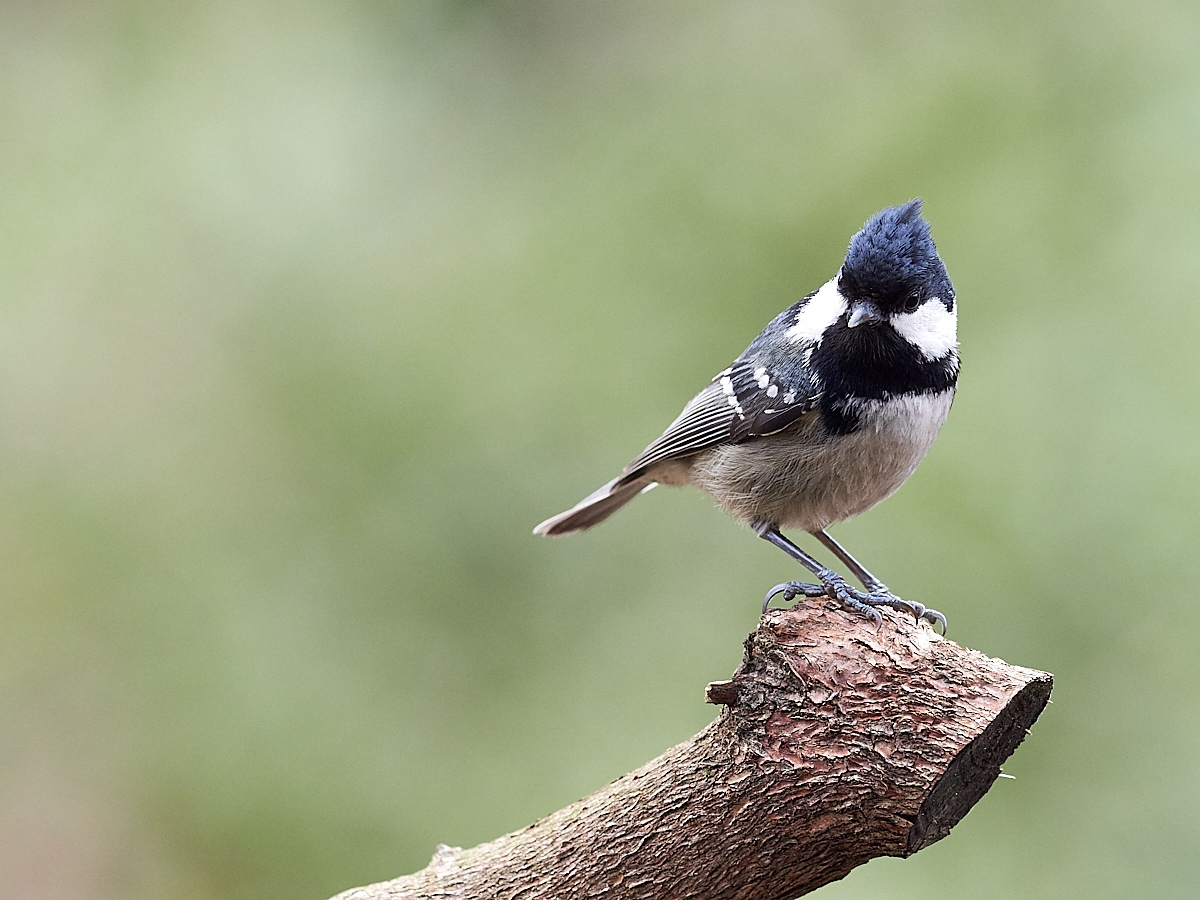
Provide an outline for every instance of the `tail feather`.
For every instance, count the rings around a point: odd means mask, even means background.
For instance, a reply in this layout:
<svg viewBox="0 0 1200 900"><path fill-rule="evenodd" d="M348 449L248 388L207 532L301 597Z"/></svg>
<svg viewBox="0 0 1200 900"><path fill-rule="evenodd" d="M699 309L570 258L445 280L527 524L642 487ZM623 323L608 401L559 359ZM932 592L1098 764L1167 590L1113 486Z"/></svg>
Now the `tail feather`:
<svg viewBox="0 0 1200 900"><path fill-rule="evenodd" d="M621 478L616 478L586 497L569 510L552 517L539 524L534 530L534 534L548 536L559 536L587 529L606 519L640 493L655 486L656 482L639 479L623 482Z"/></svg>

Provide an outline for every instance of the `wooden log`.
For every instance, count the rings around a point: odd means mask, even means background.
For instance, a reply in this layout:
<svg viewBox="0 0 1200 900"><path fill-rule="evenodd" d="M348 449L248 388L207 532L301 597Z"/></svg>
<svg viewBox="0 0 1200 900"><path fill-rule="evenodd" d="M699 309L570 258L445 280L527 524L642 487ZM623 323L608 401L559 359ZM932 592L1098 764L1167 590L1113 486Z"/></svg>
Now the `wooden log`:
<svg viewBox="0 0 1200 900"><path fill-rule="evenodd" d="M428 867L414 874L339 894L337 900L509 900L571 900L599 897L728 900L789 900L845 876L851 869L879 855L906 857L942 838L987 791L1048 701L1053 681L1048 673L1017 667L960 646L888 609L878 633L866 619L832 605L807 601L789 610L770 610L746 641L744 659L731 680L708 685L707 700L724 706L715 721L697 735L599 791L523 829L471 849L439 847Z"/></svg>

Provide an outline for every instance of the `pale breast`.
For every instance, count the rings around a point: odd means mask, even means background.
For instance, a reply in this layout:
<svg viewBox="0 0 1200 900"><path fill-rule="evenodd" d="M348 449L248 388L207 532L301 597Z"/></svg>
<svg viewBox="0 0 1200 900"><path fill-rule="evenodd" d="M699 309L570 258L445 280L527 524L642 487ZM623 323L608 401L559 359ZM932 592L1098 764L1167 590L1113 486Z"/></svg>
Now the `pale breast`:
<svg viewBox="0 0 1200 900"><path fill-rule="evenodd" d="M858 401L860 427L850 435L828 435L821 426L818 413L807 415L784 431L755 441L718 447L692 458L686 481L712 495L727 512L746 521L764 520L780 526L814 531L867 510L897 490L925 457L950 409L953 389L934 394L909 395L885 400Z"/></svg>

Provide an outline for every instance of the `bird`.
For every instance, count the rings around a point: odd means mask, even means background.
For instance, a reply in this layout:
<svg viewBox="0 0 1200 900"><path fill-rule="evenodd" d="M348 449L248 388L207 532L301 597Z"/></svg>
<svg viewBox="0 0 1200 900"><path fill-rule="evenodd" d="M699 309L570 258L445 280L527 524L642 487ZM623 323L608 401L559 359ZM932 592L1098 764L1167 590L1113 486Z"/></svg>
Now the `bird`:
<svg viewBox="0 0 1200 900"><path fill-rule="evenodd" d="M557 536L589 529L655 485L692 486L711 496L720 507L801 564L816 581L789 581L771 588L763 603L764 614L775 595L789 602L799 596L830 598L882 626L880 607L890 607L947 630L944 614L895 595L828 534L827 527L869 510L895 492L922 462L950 411L959 373L956 296L918 199L879 211L851 238L843 263L834 277L775 317L732 364L718 373L683 409L673 422L614 478L569 509L536 525L534 535ZM783 529L799 529L813 536L862 583L861 591L784 535Z"/></svg>

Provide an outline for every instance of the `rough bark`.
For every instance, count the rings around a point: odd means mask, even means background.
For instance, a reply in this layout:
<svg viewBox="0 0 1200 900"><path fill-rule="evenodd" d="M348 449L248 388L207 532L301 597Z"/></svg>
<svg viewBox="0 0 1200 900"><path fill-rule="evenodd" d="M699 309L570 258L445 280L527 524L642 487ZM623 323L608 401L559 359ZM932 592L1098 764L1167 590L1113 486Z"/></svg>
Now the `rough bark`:
<svg viewBox="0 0 1200 900"><path fill-rule="evenodd" d="M524 900L573 900L592 897L764 900L794 898L845 876L852 868L880 855L907 857L945 836L989 788L1050 697L1051 675L1015 666L963 648L910 619L885 611L884 626L877 634L868 621L841 609L810 603L768 612L746 642L744 660L731 680L709 685L708 700L725 705L716 720L699 734L592 795L514 833L470 849L439 847L428 867L418 873L339 894L337 900L520 898Z"/></svg>

